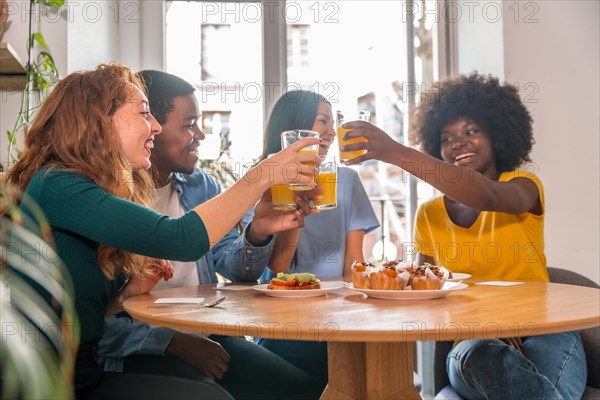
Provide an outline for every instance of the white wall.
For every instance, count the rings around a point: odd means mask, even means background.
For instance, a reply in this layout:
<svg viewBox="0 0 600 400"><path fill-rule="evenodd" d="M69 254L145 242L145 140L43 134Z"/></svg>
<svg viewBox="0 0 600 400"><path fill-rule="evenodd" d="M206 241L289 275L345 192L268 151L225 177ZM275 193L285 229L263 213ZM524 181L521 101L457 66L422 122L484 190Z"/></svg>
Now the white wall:
<svg viewBox="0 0 600 400"><path fill-rule="evenodd" d="M67 40L67 46L69 50L68 65L68 72L90 69L102 63L117 59L117 32L115 20L119 17L115 2L109 1L105 2L91 2L83 4L79 2L68 3L69 17Z"/></svg>
<svg viewBox="0 0 600 400"><path fill-rule="evenodd" d="M66 1L59 14L55 9L35 14L33 30L43 34L62 76L77 70L93 69L99 64L114 61L121 61L135 70L147 68L163 69L164 27L164 1L123 0L92 2L77 1ZM27 59L26 43L28 36L29 2L21 0L8 0L10 27L5 33L1 41L10 43L24 63ZM21 92L15 90L0 92L0 161L6 168L7 158L7 141L5 132L13 128L21 101Z"/></svg>
<svg viewBox="0 0 600 400"><path fill-rule="evenodd" d="M503 17L502 6L499 1L482 1L458 2L441 10L441 15L446 17L449 22L456 20L457 31L458 53L457 57L459 73L468 73L476 70L482 73L488 73L502 78L504 74L504 55L502 31L503 27Z"/></svg>
<svg viewBox="0 0 600 400"><path fill-rule="evenodd" d="M463 1L456 4L464 11L457 25L459 73L475 71L491 73L519 86L522 97L534 119L534 134L536 141L531 156L545 187L546 201L545 250L549 266L567 268L600 282L600 216L599 182L600 178L599 156L600 114L599 49L600 1L584 1L482 2L471 2L472 19ZM502 8L502 23L497 24L494 11L500 4Z"/></svg>
<svg viewBox="0 0 600 400"><path fill-rule="evenodd" d="M71 17L69 21L68 40L69 58L68 71L92 69L100 64L115 61L119 61L136 71L142 69L164 69L164 2L155 0L150 1L132 0L119 0L117 1L83 2L72 2L70 9Z"/></svg>
<svg viewBox="0 0 600 400"><path fill-rule="evenodd" d="M519 18L515 23L513 10L507 10L509 3L505 4L504 33L505 72L507 81L532 84L527 92L531 101L527 104L533 116L536 142L531 158L539 165L538 173L545 185L546 199L546 250L548 265L571 269L589 277L596 282L600 282L599 231L600 227L599 170L600 99L599 29L600 1L538 1L533 3L539 8L522 9ZM525 23L525 16L535 12L537 22Z"/></svg>

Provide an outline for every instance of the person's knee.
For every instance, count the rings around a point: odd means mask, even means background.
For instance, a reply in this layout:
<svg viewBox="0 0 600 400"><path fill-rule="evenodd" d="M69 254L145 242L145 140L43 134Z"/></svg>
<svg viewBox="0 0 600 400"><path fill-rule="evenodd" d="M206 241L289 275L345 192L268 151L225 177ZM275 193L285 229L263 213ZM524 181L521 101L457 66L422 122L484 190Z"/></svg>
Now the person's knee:
<svg viewBox="0 0 600 400"><path fill-rule="evenodd" d="M470 371L471 373L479 371L489 371L492 367L506 364L511 355L509 346L496 339L484 339L476 340L464 341L460 343L452 350L448 356L448 366L450 371L450 368Z"/></svg>

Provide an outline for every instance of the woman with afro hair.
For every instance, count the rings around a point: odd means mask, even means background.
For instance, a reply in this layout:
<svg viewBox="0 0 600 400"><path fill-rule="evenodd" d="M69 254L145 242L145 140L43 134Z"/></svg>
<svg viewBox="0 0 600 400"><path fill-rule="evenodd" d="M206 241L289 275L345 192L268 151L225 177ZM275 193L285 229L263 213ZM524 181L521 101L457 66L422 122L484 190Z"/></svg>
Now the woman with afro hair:
<svg viewBox="0 0 600 400"><path fill-rule="evenodd" d="M543 187L538 177L523 165L528 162L533 140L531 116L522 102L515 86L500 83L496 77L474 73L441 81L422 94L421 102L414 110L411 134L414 142L421 145L422 152L397 143L381 130L367 122L359 121L345 124L351 131L346 134L346 138L364 137L369 141L345 146L344 151L366 149L367 153L346 163L357 164L370 159L377 159L400 167L439 190L443 194L419 206L415 222L414 241L418 253L417 261L446 266L451 271L469 273L475 278L520 281L548 281L544 251L543 225L545 212ZM520 399L527 398L564 399L581 398L586 382L586 360L578 331L556 334L516 338L465 340L457 344L447 356L447 369L451 384L458 394L467 399Z"/></svg>

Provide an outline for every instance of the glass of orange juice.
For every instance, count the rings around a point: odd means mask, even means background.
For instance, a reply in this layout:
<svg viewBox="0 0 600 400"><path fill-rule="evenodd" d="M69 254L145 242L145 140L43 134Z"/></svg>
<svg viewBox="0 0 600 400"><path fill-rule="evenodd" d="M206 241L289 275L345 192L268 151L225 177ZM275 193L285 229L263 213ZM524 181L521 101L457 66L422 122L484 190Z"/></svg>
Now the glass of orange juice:
<svg viewBox="0 0 600 400"><path fill-rule="evenodd" d="M289 189L288 185L275 185L271 187L272 201L272 205L273 209L281 211L291 211L296 210L297 206L296 199L296 192Z"/></svg>
<svg viewBox="0 0 600 400"><path fill-rule="evenodd" d="M283 211L292 211L297 208L296 197L296 192L289 189L288 185L275 185L270 188L272 197L272 208L276 210ZM269 154L267 157L268 159L274 156L276 154Z"/></svg>
<svg viewBox="0 0 600 400"><path fill-rule="evenodd" d="M313 208L321 210L329 210L337 207L337 185L338 179L337 170L337 166L335 158L327 159L322 158L322 162L319 166L319 172L317 178L317 185L323 189L321 195L323 199L319 201L313 201Z"/></svg>
<svg viewBox="0 0 600 400"><path fill-rule="evenodd" d="M319 138L319 133L311 130L298 130L293 130L282 132L282 148L286 148L301 139L311 137ZM298 183L289 183L289 189L297 191L307 191L313 189L309 186ZM314 144L305 147L298 152L302 153L307 153L318 154L318 144ZM315 180L314 174L303 174L307 176ZM286 168L286 173L293 174L293 172ZM296 174L300 172L297 169ZM315 166L316 168L316 164L310 163Z"/></svg>
<svg viewBox="0 0 600 400"><path fill-rule="evenodd" d="M355 111L344 113L337 111L337 136L340 149L340 161L347 161L357 157L366 153L366 150L341 151L342 146L354 143L368 141L364 138L355 138L344 141L343 137L350 129L341 128L344 123L358 120L362 120L370 122L371 118L370 112L365 110L355 110Z"/></svg>

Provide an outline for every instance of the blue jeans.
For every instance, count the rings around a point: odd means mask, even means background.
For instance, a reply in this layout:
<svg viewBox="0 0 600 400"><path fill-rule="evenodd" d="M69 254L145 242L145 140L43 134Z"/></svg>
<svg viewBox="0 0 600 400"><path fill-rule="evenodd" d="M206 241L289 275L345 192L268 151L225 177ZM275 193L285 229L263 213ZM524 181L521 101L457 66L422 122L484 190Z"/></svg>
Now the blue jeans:
<svg viewBox="0 0 600 400"><path fill-rule="evenodd" d="M575 331L563 333L526 337L522 339L523 345L522 353L498 339L466 340L459 343L451 350L446 360L447 371L452 386L459 395L467 399L552 399L563 400L580 399L586 387L587 368L585 356L579 332Z"/></svg>

